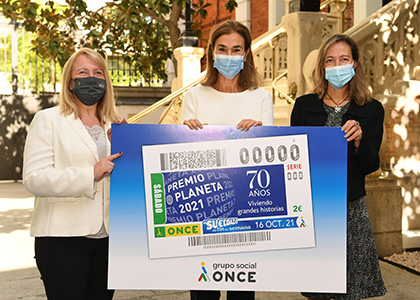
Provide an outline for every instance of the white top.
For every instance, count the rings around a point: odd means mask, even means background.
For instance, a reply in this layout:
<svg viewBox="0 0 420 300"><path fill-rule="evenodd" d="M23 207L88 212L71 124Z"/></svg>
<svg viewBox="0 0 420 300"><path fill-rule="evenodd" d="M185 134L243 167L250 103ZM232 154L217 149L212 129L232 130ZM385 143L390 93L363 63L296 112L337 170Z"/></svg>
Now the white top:
<svg viewBox="0 0 420 300"><path fill-rule="evenodd" d="M85 124L85 127L89 134L92 138L96 145L97 146L99 159L104 159L107 155L107 148L105 131L104 131L103 127L96 125L92 127L86 126ZM92 238L97 239L107 237L108 235L105 228L105 224L104 221L98 233L85 236L88 238ZM102 199L102 205L104 208L104 199Z"/></svg>
<svg viewBox="0 0 420 300"><path fill-rule="evenodd" d="M96 125L94 125L91 127L85 125L85 127L89 134L92 138L96 145L97 146L99 159L104 159L107 155L107 148L105 131L104 131L103 127Z"/></svg>
<svg viewBox="0 0 420 300"><path fill-rule="evenodd" d="M190 89L185 95L182 112L182 121L192 119L196 119L203 123L207 123L210 125L237 125L242 119L252 119L256 121L262 121L263 125L268 126L273 126L273 107L271 94L267 91L261 88L251 90L247 90L237 93L226 93L220 92L211 87L199 85Z"/></svg>

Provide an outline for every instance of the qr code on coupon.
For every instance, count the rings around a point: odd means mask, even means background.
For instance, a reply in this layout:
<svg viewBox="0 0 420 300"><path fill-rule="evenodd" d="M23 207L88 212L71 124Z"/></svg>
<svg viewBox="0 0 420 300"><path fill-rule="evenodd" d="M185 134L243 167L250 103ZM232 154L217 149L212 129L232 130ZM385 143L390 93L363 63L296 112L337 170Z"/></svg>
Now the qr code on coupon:
<svg viewBox="0 0 420 300"><path fill-rule="evenodd" d="M226 155L226 149L212 149L210 150L188 151L175 152L163 153L160 154L161 166L161 171L175 170L198 169L210 168L227 166Z"/></svg>

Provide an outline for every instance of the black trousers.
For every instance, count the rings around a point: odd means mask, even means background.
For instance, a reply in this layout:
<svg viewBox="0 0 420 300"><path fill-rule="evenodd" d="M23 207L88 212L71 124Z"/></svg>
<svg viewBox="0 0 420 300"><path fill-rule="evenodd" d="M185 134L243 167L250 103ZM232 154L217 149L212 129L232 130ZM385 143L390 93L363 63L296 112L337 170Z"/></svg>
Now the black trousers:
<svg viewBox="0 0 420 300"><path fill-rule="evenodd" d="M218 300L220 297L220 291L208 290L202 290L198 291L192 290L194 291L190 291L190 299L193 300ZM255 292L253 291L227 291L227 300L254 300L255 298Z"/></svg>
<svg viewBox="0 0 420 300"><path fill-rule="evenodd" d="M35 240L35 255L37 266L41 274L41 279L43 280L47 297L50 300L111 300L115 291L107 289L108 255L108 246L109 238L95 239L90 239L82 237L37 237Z"/></svg>

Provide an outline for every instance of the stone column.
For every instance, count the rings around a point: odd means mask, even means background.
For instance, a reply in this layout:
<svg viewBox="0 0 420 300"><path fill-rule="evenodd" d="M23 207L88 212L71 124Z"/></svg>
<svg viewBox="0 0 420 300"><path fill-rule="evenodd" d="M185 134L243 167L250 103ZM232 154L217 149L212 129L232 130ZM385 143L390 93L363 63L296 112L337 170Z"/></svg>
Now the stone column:
<svg viewBox="0 0 420 300"><path fill-rule="evenodd" d="M322 41L322 31L327 22L327 18L326 14L318 12L295 12L281 18L287 32L288 40L287 48L288 76L289 85L296 82L297 88L297 97L308 92L305 80L302 72L302 68L308 54L313 50L318 49Z"/></svg>
<svg viewBox="0 0 420 300"><path fill-rule="evenodd" d="M238 0L236 1L238 5L236 9L235 10L235 20L239 22L251 29L251 1L249 0Z"/></svg>
<svg viewBox="0 0 420 300"><path fill-rule="evenodd" d="M354 0L354 25L356 25L363 20L378 10L382 7L382 0Z"/></svg>
<svg viewBox="0 0 420 300"><path fill-rule="evenodd" d="M375 238L378 256L383 257L391 255L395 253L401 253L403 248L402 223L402 201L401 188L397 185L395 180L390 178L388 179L373 179L368 177L366 181L366 195L365 200Z"/></svg>
<svg viewBox="0 0 420 300"><path fill-rule="evenodd" d="M197 47L184 47L179 47L174 50L174 55L177 61L177 78L173 79L172 90L173 92L182 87L190 83L199 78L201 71L201 65L200 61L204 54L204 49Z"/></svg>
<svg viewBox="0 0 420 300"><path fill-rule="evenodd" d="M13 95L17 95L18 91L18 53L19 55L18 46L18 34L17 30L19 25L15 20L12 20L11 40L11 46L12 50L11 53L12 75L12 85Z"/></svg>
<svg viewBox="0 0 420 300"><path fill-rule="evenodd" d="M269 7L268 12L269 16L268 25L269 30L270 30L275 27L279 24L281 23L281 19L285 14L285 9L286 7L284 2L276 0L269 0Z"/></svg>
<svg viewBox="0 0 420 300"><path fill-rule="evenodd" d="M294 12L300 11L300 0L283 0L285 4L285 13L286 15L290 14Z"/></svg>

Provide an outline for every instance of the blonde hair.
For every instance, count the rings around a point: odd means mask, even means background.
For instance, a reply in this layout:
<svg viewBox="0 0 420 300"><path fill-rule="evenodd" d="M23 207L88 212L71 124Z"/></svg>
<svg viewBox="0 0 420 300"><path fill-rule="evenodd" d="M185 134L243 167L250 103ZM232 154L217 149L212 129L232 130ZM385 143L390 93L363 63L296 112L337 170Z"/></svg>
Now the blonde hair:
<svg viewBox="0 0 420 300"><path fill-rule="evenodd" d="M119 118L119 117L115 109L114 93L106 62L102 56L97 52L88 48L82 48L71 55L63 68L61 80L62 91L60 94L60 102L59 100L60 113L64 115L69 115L73 114L75 118L80 118L80 113L76 104L78 100L74 94L70 90L70 82L72 79L72 70L75 60L81 55L85 55L99 66L103 71L106 83L106 90L105 94L101 100L100 99L96 108L96 113L99 120L104 123L108 121L110 122Z"/></svg>
<svg viewBox="0 0 420 300"><path fill-rule="evenodd" d="M261 79L255 67L253 55L251 49L252 38L249 29L244 25L238 22L230 20L227 20L217 25L216 25L211 29L209 41L206 52L207 60L207 71L204 80L200 83L205 86L213 86L216 84L219 73L213 66L214 62L215 41L222 35L236 32L243 37L245 45L245 54L248 51L244 64L244 68L239 72L238 86L245 89L254 89L259 87L261 83Z"/></svg>
<svg viewBox="0 0 420 300"><path fill-rule="evenodd" d="M355 74L348 84L349 88L349 97L355 101L360 106L372 100L372 96L364 73L363 66L359 59L360 58L358 46L354 40L348 36L343 34L337 34L332 36L323 42L319 49L318 55L313 73L314 91L321 100L325 96L328 86L328 82L325 77L325 62L328 54L333 45L340 42L344 42L350 46L353 60L356 62Z"/></svg>

